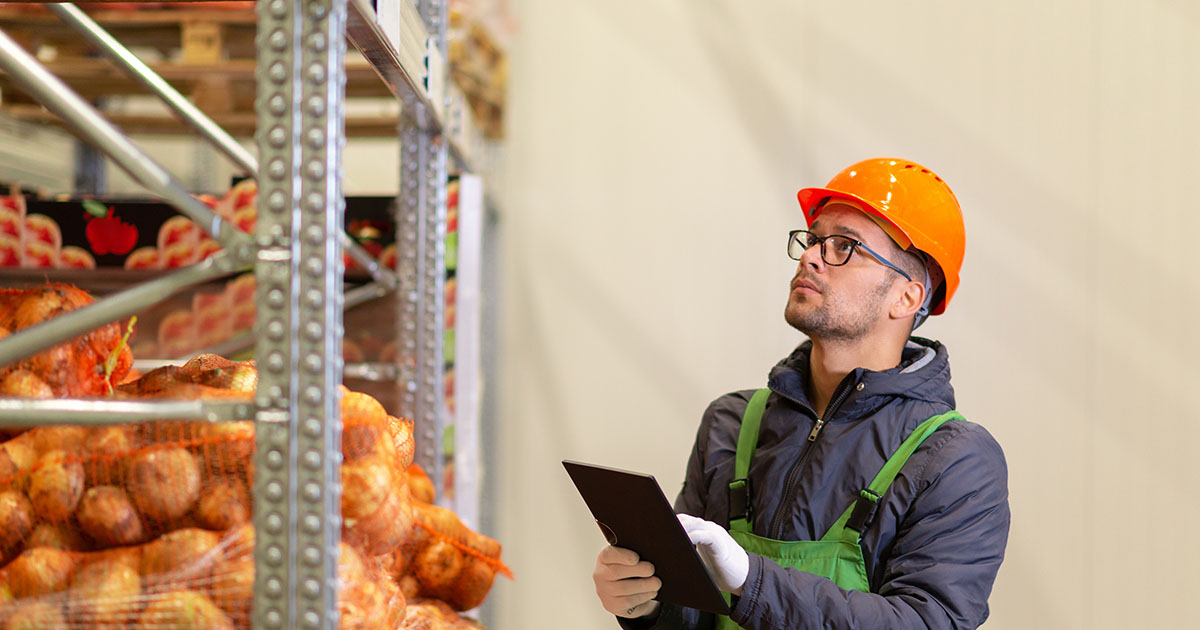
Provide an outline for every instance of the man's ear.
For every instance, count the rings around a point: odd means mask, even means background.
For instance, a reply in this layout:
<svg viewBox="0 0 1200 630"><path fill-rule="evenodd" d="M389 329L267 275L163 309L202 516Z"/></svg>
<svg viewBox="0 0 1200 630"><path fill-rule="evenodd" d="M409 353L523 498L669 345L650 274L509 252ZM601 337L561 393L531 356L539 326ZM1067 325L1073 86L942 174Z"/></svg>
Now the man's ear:
<svg viewBox="0 0 1200 630"><path fill-rule="evenodd" d="M923 283L915 281L905 281L903 285L903 291L893 303L889 311L889 316L894 319L903 319L914 316L924 304L925 290Z"/></svg>

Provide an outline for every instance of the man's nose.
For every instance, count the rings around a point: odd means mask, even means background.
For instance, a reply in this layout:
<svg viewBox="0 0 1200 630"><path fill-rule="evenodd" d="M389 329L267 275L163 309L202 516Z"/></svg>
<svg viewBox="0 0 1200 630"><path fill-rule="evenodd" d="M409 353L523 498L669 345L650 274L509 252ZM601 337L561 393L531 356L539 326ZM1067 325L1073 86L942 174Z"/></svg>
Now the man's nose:
<svg viewBox="0 0 1200 630"><path fill-rule="evenodd" d="M808 248L803 252L798 265L801 269L808 267L815 271L820 271L825 265L821 251L822 245L818 243Z"/></svg>

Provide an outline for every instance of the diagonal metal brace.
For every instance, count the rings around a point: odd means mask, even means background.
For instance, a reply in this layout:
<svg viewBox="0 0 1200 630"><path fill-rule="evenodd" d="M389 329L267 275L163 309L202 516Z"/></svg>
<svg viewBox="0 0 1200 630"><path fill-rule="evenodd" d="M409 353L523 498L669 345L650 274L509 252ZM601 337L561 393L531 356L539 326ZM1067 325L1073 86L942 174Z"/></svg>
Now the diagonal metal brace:
<svg viewBox="0 0 1200 630"><path fill-rule="evenodd" d="M222 250L198 264L182 268L168 275L141 284L104 298L82 308L64 314L42 323L22 329L0 340L0 367L18 361L104 325L136 313L160 302L166 297L177 293L188 287L238 271L237 261L229 251Z"/></svg>

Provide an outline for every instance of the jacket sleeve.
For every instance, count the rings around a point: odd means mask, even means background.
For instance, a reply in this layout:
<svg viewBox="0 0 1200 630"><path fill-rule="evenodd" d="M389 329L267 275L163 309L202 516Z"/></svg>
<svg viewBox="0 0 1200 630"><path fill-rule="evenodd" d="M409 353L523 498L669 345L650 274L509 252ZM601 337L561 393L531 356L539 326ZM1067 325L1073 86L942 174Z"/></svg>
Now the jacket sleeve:
<svg viewBox="0 0 1200 630"><path fill-rule="evenodd" d="M875 594L839 589L831 580L798 570L785 569L773 561L751 554L748 579L730 617L745 629L904 628L957 629L978 627L988 616L987 600L1004 554L1010 521L1006 464L1000 447L981 426L965 423L965 428L930 445L932 452L918 478L917 493L909 511L903 516L889 550L881 558L884 579Z"/></svg>

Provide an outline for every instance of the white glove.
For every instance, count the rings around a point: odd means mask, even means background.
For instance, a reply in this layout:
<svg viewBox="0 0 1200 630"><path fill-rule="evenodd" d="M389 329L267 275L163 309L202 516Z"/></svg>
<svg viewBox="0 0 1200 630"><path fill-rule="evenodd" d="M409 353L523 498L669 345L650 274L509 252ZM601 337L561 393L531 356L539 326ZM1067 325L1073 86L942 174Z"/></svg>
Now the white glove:
<svg viewBox="0 0 1200 630"><path fill-rule="evenodd" d="M747 579L749 568L749 558L747 553L730 535L726 529L715 523L685 514L677 514L678 518L698 552L710 576L721 590L739 595Z"/></svg>

